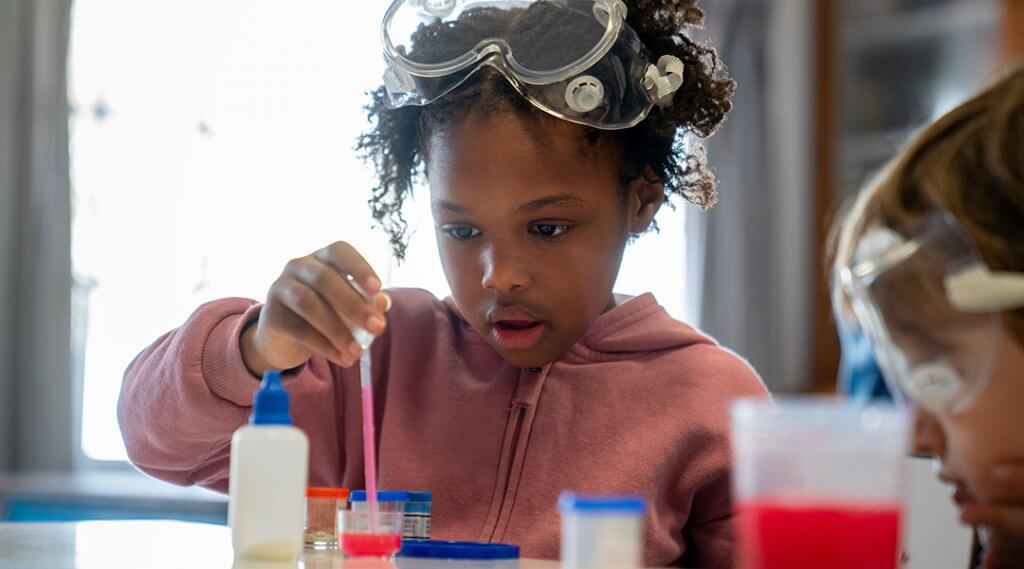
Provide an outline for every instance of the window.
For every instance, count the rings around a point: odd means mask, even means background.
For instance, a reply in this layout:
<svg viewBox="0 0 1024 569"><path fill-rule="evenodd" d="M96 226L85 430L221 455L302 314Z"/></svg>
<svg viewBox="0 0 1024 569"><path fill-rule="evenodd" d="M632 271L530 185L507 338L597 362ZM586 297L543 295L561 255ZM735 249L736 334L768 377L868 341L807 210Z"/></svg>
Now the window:
<svg viewBox="0 0 1024 569"><path fill-rule="evenodd" d="M82 362L81 450L89 460L116 461L126 458L116 419L116 401L124 369L139 350L182 322L200 303L230 295L261 299L286 262L341 238L354 243L380 272L388 286L419 286L445 297L448 289L437 258L428 207L414 201L409 215L413 229L408 261L400 266L390 257L385 235L372 228L366 203L371 175L350 150L364 124L365 92L378 85L382 72L377 25L387 2L319 0L273 3L233 1L75 0L70 61L71 141L73 201L72 253L75 287L78 357ZM645 236L629 248L617 291L631 294L651 289L674 316L685 318L683 209L660 215L661 234Z"/></svg>

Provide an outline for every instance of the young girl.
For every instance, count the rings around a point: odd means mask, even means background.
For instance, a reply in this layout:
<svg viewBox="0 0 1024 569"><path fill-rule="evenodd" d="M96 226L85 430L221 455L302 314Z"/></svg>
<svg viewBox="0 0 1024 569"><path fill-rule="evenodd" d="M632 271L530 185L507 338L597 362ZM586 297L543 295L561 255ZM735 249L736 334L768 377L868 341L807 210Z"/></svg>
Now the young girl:
<svg viewBox="0 0 1024 569"><path fill-rule="evenodd" d="M401 207L421 172L425 175L436 224L438 247L453 297L442 302L422 290L381 290L381 281L356 250L341 241L288 263L263 303L231 298L201 306L182 327L159 339L136 359L126 372L118 412L130 458L140 469L168 481L226 490L231 432L247 421L259 376L267 369L285 369L295 423L309 434L311 449L310 484L363 488L358 369L350 368L360 354L350 329L359 325L378 336L372 348L381 487L434 491L433 532L436 538L517 543L526 557L558 558L559 546L558 494L567 489L588 493L638 493L648 497L646 560L647 564L729 567L732 547L729 492L728 405L736 396L764 396L765 388L746 363L690 327L672 319L649 294L627 299L611 293L624 249L630 238L647 230L667 197L682 196L704 208L714 203L714 181L698 148L677 143L678 133L709 136L724 119L733 88L711 49L688 40L682 29L702 23L693 1L548 0L536 2L398 2L384 19L388 73L368 109L374 125L358 146L375 163L380 180L370 203L376 217L390 233L398 257L405 251Z"/></svg>
<svg viewBox="0 0 1024 569"><path fill-rule="evenodd" d="M940 478L955 488L954 499L961 508L963 522L977 526L987 549L985 567L1024 567L1024 387L1024 68L1019 68L1004 79L920 132L859 197L851 211L838 223L835 266L843 308L850 308L871 340L879 363L895 391L917 408L916 450L941 458Z"/></svg>

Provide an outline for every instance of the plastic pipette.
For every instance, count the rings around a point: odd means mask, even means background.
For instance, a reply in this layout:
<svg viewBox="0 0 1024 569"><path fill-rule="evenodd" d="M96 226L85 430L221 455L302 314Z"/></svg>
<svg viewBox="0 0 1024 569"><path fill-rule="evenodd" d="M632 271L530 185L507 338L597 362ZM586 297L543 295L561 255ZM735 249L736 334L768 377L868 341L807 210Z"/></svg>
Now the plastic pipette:
<svg viewBox="0 0 1024 569"><path fill-rule="evenodd" d="M372 385L371 354L370 347L374 339L373 335L361 327L352 326L353 339L361 346L360 363L360 378L361 388L363 449L364 453L364 476L366 484L367 498L367 505L370 515L371 533L377 533L377 509L378 505L376 456L375 451L375 427ZM367 301L371 300L362 288L350 277L349 282Z"/></svg>

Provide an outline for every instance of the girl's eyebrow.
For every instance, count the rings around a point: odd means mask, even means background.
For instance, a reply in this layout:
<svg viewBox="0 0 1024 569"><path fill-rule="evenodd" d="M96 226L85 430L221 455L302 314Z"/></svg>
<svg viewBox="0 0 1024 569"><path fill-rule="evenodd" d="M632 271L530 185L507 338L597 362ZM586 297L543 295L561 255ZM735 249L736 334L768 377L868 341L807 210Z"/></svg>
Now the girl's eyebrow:
<svg viewBox="0 0 1024 569"><path fill-rule="evenodd" d="M434 210L444 210L459 214L464 214L468 213L472 210L467 207L451 202L439 199L432 202L432 206Z"/></svg>
<svg viewBox="0 0 1024 569"><path fill-rule="evenodd" d="M516 212L531 212L546 207L555 206L586 207L586 202L578 197L567 194L558 194L529 201L517 207ZM434 210L442 210L460 214L467 214L472 212L471 208L441 199L432 201L432 206Z"/></svg>
<svg viewBox="0 0 1024 569"><path fill-rule="evenodd" d="M517 209L518 212L529 212L546 207L555 206L586 207L586 202L578 197L567 194L558 194L551 196L545 197L534 200L521 205Z"/></svg>

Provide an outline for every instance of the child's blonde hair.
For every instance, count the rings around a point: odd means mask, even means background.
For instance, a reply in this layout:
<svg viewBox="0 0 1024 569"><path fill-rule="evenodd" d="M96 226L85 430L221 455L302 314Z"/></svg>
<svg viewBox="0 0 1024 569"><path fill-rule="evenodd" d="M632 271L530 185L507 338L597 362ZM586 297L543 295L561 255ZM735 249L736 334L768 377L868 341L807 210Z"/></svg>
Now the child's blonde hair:
<svg viewBox="0 0 1024 569"><path fill-rule="evenodd" d="M1018 65L999 81L920 131L909 142L860 193L846 212L839 217L832 231L833 271L849 265L855 257L860 240L869 228L879 225L898 231L908 226L928 212L943 210L952 214L973 239L986 263L995 271L1024 271L1024 65ZM1024 308L1004 314L1004 321L1019 343L1024 343Z"/></svg>

